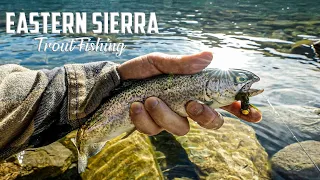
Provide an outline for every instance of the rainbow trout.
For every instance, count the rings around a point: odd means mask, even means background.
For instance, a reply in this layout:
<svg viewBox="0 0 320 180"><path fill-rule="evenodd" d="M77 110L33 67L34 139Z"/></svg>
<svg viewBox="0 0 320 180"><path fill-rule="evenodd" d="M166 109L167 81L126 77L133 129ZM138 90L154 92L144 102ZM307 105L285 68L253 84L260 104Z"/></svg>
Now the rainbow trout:
<svg viewBox="0 0 320 180"><path fill-rule="evenodd" d="M138 101L142 102L147 98L152 96L161 98L170 108L181 116L188 117L184 107L188 101L193 100L199 101L210 106L212 109L228 105L238 100L244 100L248 101L249 97L259 94L264 90L249 89L252 84L260 80L258 76L249 71L238 69L231 69L227 71L223 71L218 69L207 69L199 73L192 75L161 75L153 78L142 80L132 81L130 85L125 86L121 86L117 89L112 97L105 102L77 132L77 137L71 141L76 145L78 152L78 169L79 173L83 172L87 165L87 159L101 151L106 142L124 133L128 135L133 132L135 128L129 116L129 110L131 103ZM243 103L248 104L249 102Z"/></svg>

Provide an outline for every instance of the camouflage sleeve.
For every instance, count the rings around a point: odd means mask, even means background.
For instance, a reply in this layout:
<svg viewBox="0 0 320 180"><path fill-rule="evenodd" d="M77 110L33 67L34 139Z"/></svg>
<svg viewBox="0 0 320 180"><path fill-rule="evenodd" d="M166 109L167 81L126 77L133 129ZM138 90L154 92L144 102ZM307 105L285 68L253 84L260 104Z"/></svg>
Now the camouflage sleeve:
<svg viewBox="0 0 320 180"><path fill-rule="evenodd" d="M120 84L120 78L116 70L117 64L110 62L97 62L99 63L77 64L72 64L50 70L40 70L36 71L27 69L18 65L0 65L0 160L5 158L28 147L36 147L45 145L51 143L64 136L71 131L78 128L102 102L116 86Z"/></svg>

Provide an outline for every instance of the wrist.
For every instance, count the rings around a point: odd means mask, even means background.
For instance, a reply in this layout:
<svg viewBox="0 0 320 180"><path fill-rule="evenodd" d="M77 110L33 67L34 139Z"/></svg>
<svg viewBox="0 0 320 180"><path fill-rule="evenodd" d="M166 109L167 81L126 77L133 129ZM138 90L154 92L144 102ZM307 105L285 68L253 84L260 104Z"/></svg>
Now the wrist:
<svg viewBox="0 0 320 180"><path fill-rule="evenodd" d="M120 78L120 81L127 80L128 78L127 73L126 75L125 68L122 66L124 65L120 65L116 67L116 70Z"/></svg>

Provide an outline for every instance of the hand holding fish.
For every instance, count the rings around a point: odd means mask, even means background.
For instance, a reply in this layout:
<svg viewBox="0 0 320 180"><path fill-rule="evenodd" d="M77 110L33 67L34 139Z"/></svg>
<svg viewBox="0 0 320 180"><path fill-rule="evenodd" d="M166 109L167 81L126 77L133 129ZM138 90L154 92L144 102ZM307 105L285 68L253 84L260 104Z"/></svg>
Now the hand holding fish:
<svg viewBox="0 0 320 180"><path fill-rule="evenodd" d="M112 96L94 113L78 131L76 138L72 140L78 149L78 172L84 172L87 165L87 158L96 155L103 148L106 142L122 134L127 134L123 137L129 136L136 129L146 134L154 135L164 130L177 135L185 135L189 130L189 125L187 117L189 117L205 128L213 129L217 129L223 125L223 117L213 109L218 108L223 108L239 117L251 122L256 122L261 119L261 115L249 102L249 98L261 93L264 90L252 89L251 85L261 79L258 76L249 71L241 69L231 69L227 71L210 68L202 70L209 65L212 59L212 54L209 52L202 52L197 54L185 56L174 56L158 53L154 53L136 58L128 61L117 67L117 71L122 81L130 80L121 85L114 91ZM241 100L241 104L237 102Z"/></svg>
<svg viewBox="0 0 320 180"><path fill-rule="evenodd" d="M153 53L143 56L138 57L126 62L117 68L122 80L135 79L142 79L161 74L194 74L199 72L209 65L213 57L211 52L205 51L197 54L180 56L176 55L170 55L159 53ZM131 120L139 131L149 135L154 135L159 133L164 130L177 135L185 135L189 130L189 124L186 118L180 116L169 108L161 99L154 97L149 97L144 103L138 102L131 103L130 114ZM223 117L217 112L206 105L195 101L190 101L186 106L186 111L190 118L197 122L200 125L205 128L212 129L217 129L221 127L223 123ZM230 105L221 108L248 122L257 122L261 120L261 113L250 106L250 113L247 115L242 114L240 110L241 106L241 102L235 102Z"/></svg>

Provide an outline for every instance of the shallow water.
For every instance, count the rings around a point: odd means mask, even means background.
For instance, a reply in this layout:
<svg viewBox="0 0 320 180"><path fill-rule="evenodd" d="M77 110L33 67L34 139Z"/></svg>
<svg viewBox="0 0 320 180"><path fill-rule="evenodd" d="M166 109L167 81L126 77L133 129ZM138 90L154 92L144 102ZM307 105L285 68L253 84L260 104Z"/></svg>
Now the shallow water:
<svg viewBox="0 0 320 180"><path fill-rule="evenodd" d="M13 0L6 2L0 1L0 64L11 63L19 64L33 69L50 68L61 66L66 63L82 63L94 61L110 60L117 62L122 62L143 54L157 51L172 54L184 54L206 50L211 50L214 54L214 60L210 66L225 68L241 68L249 70L257 74L262 79L255 87L265 88L264 94L275 107L283 112L282 118L287 119L299 110L300 120L312 115L306 108L320 108L320 87L319 82L320 74L320 60L308 55L290 53L291 46L296 42L305 39L316 41L320 39L320 15L319 11L320 5L318 1L307 1L291 0L280 2L275 0L267 1L256 0L246 1L239 0L193 1L177 1L167 0L162 2L158 1L113 1L105 2L101 1L67 0L27 0ZM139 11L148 12L156 12L160 34L154 35L119 35L114 38L125 43L127 47L122 56L116 58L115 54L94 52L82 53L75 51L71 53L43 52L37 52L37 41L32 39L40 35L23 35L19 36L4 34L4 12L21 12L41 12L50 11L65 12L69 11L96 12L114 11L131 12ZM279 150L295 141L289 132L276 116L271 113L265 113L263 117L264 121L258 124L249 124L255 128L259 140L266 149L270 157ZM307 130L301 130L298 125L292 127L295 134L301 140L311 139L320 140L319 131L311 132ZM252 98L252 103L258 106L264 112L270 109L262 95ZM42 35L48 37L50 41L63 42L71 37L56 35Z"/></svg>

